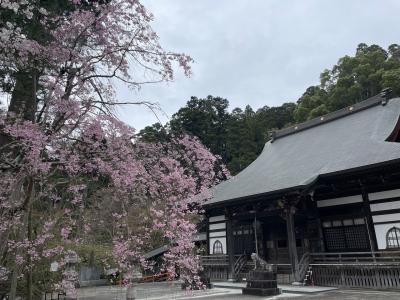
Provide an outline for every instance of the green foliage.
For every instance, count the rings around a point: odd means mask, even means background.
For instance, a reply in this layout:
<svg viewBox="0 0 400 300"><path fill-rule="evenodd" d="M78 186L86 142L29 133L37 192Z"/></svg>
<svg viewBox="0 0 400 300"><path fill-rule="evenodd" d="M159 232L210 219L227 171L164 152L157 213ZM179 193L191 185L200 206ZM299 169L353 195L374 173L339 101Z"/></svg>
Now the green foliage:
<svg viewBox="0 0 400 300"><path fill-rule="evenodd" d="M396 44L392 44L386 50L377 45L373 45L369 46L363 43L358 45L355 56L345 56L339 59L337 64L330 70L323 71L320 76L320 85L309 87L297 102L298 104L294 114L296 122L302 122L342 108L360 101L364 100L377 94L383 89L389 87L393 89L394 95L400 95L400 46Z"/></svg>
<svg viewBox="0 0 400 300"><path fill-rule="evenodd" d="M294 103L286 103L279 107L270 107L266 106L260 109L255 112L250 106L247 106L244 111L239 108L233 109L232 113L227 112L229 104L228 100L218 97L209 96L204 99L193 97L188 101L186 106L180 109L172 118L170 124L163 126L158 123L143 129L138 135L143 139L150 142L163 142L168 138L169 132L176 134L185 132L198 137L215 155L219 155L232 174L237 174L255 159L263 149L264 145L273 129L279 129L293 122L293 112L296 106Z"/></svg>
<svg viewBox="0 0 400 300"><path fill-rule="evenodd" d="M151 126L147 126L142 130L140 131L139 136L143 141L152 143L159 142L165 142L169 139L169 134L166 128L159 123L156 123Z"/></svg>
<svg viewBox="0 0 400 300"><path fill-rule="evenodd" d="M197 137L210 149L212 153L217 154L222 157L223 161L226 161L226 137L229 114L227 110L229 104L228 100L218 97L209 96L205 99L201 99L196 97L191 97L186 106L182 108L175 114L174 114L170 123L171 130L174 132L187 132Z"/></svg>

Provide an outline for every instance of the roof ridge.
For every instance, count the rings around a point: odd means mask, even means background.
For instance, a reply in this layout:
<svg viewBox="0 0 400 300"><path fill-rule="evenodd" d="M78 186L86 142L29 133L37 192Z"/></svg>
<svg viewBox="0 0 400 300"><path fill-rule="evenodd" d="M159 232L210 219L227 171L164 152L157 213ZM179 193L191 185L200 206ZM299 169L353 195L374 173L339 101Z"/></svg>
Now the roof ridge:
<svg viewBox="0 0 400 300"><path fill-rule="evenodd" d="M324 124L355 113L381 104L383 106L387 104L390 99L391 89L384 89L381 93L362 101L327 114L312 119L304 122L287 127L272 133L271 136L271 142L288 135L294 134L301 131Z"/></svg>

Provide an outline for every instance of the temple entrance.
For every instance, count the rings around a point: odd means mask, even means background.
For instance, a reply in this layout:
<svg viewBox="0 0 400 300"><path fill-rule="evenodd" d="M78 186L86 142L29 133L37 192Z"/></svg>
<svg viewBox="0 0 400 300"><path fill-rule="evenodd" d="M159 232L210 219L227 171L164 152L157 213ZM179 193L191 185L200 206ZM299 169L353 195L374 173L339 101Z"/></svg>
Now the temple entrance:
<svg viewBox="0 0 400 300"><path fill-rule="evenodd" d="M266 218L263 222L263 227L262 225L264 251L263 257L268 263L283 264L290 264L289 253L289 247L286 221L279 216ZM295 234L296 236L296 247L299 258L309 249L309 242L306 231L306 222L296 222Z"/></svg>
<svg viewBox="0 0 400 300"><path fill-rule="evenodd" d="M233 230L234 248L234 254L236 255L240 255L244 254L249 255L252 253L256 252L255 242L254 227L252 223L247 223L245 224L239 224L235 226Z"/></svg>

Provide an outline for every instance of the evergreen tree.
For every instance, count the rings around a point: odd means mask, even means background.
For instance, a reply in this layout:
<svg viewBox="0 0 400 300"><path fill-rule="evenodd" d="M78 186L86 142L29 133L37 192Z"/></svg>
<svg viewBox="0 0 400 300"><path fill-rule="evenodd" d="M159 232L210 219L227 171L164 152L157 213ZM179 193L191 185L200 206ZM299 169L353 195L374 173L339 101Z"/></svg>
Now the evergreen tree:
<svg viewBox="0 0 400 300"><path fill-rule="evenodd" d="M309 87L297 102L298 104L294 114L296 122L302 122L342 108L364 100L377 94L383 89L389 87L393 89L394 95L400 95L400 46L396 44L389 45L388 51L377 45L373 45L369 46L363 43L358 45L355 56L345 56L339 59L338 63L330 70L324 70L320 76L320 85Z"/></svg>
<svg viewBox="0 0 400 300"><path fill-rule="evenodd" d="M217 154L222 157L223 161L226 162L226 134L227 122L229 118L229 114L227 110L229 104L228 100L218 97L209 96L204 99L193 97L188 101L186 106L182 108L175 114L174 114L170 123L171 130L175 132L181 132L183 131L198 137L214 154Z"/></svg>

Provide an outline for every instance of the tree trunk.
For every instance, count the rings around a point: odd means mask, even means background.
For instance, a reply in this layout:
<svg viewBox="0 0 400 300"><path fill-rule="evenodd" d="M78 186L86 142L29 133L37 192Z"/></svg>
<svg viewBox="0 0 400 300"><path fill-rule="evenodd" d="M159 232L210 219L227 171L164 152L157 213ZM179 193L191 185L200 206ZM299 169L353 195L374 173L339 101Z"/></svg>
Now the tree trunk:
<svg viewBox="0 0 400 300"><path fill-rule="evenodd" d="M27 300L32 300L33 298L33 283L32 272L31 263L32 261L31 256L28 252L27 257L28 270L27 273ZM30 241L32 241L32 207L31 202L28 209L28 231L27 233L29 242Z"/></svg>
<svg viewBox="0 0 400 300"><path fill-rule="evenodd" d="M25 236L25 232L23 230L26 225L29 229L29 224L31 216L30 215L31 203L33 188L33 177L28 177L28 183L25 194L26 196L24 200L27 204L27 209L25 209L25 218L23 226L18 229L17 236L17 241L23 240ZM16 300L16 294L20 269L16 261L17 256L21 254L20 248L16 250L12 274L10 290L10 300ZM28 288L28 298L29 296L29 286ZM32 300L32 296L28 299ZM31 287L32 290L32 284Z"/></svg>
<svg viewBox="0 0 400 300"><path fill-rule="evenodd" d="M11 96L11 99L8 111L9 116L14 115L23 119L35 122L35 115L37 107L36 98L36 89L37 75L32 71L18 71L15 76L16 83Z"/></svg>
<svg viewBox="0 0 400 300"><path fill-rule="evenodd" d="M17 283L18 275L19 271L16 262L14 262L14 266L11 279L10 294L10 300L14 300L16 299ZM18 251L17 250L16 257L18 253Z"/></svg>
<svg viewBox="0 0 400 300"><path fill-rule="evenodd" d="M34 122L37 108L36 93L37 88L36 86L38 78L36 72L32 71L18 71L15 75L16 82L14 88L12 92L10 103L7 114L9 120L11 120L15 117ZM1 152L7 151L7 149L1 149L3 146L11 142L11 137L3 133L1 126L0 128L0 146Z"/></svg>

